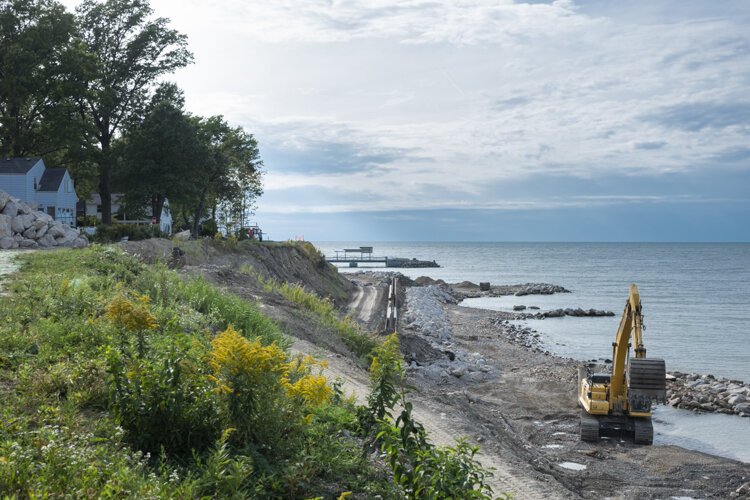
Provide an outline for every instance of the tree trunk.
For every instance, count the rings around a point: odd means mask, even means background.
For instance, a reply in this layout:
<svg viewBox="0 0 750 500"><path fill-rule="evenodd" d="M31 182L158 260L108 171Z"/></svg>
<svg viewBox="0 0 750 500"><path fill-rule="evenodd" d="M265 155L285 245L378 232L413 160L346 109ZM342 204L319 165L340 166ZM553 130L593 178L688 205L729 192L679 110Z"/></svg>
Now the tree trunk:
<svg viewBox="0 0 750 500"><path fill-rule="evenodd" d="M100 173L99 186L99 194L101 199L102 219L102 224L112 224L112 204L111 181L112 168L110 154L110 145L109 136L103 135L100 140L101 144L101 160L99 166Z"/></svg>
<svg viewBox="0 0 750 500"><path fill-rule="evenodd" d="M196 208L193 219L192 236L196 239L199 235L199 231L200 219L205 206L205 201L207 193L207 188L204 188L201 193L199 202Z"/></svg>
<svg viewBox="0 0 750 500"><path fill-rule="evenodd" d="M112 207L111 184L111 169L108 163L105 161L100 164L100 170L99 191L101 202L102 224L112 224Z"/></svg>
<svg viewBox="0 0 750 500"><path fill-rule="evenodd" d="M153 195L152 198L152 217L156 217L156 222L158 225L161 221L161 216L164 204L164 195Z"/></svg>

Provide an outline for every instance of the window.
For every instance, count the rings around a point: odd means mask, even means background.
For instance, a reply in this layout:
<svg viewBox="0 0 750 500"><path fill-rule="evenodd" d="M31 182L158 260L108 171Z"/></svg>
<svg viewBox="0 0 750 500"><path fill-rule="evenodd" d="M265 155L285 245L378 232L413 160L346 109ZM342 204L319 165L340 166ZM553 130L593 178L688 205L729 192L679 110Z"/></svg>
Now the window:
<svg viewBox="0 0 750 500"><path fill-rule="evenodd" d="M38 188L37 182L37 178L35 176L33 179L33 189L36 191Z"/></svg>

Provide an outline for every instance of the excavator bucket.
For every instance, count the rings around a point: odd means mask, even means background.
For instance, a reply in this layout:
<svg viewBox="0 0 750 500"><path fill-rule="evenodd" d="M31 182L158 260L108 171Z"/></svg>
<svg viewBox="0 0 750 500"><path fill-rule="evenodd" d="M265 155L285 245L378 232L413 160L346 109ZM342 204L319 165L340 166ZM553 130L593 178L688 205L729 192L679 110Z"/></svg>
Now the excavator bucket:
<svg viewBox="0 0 750 500"><path fill-rule="evenodd" d="M635 399L642 400L649 400L665 401L666 397L666 375L665 362L663 359L649 358L632 358L629 360L628 381L628 396L631 401Z"/></svg>

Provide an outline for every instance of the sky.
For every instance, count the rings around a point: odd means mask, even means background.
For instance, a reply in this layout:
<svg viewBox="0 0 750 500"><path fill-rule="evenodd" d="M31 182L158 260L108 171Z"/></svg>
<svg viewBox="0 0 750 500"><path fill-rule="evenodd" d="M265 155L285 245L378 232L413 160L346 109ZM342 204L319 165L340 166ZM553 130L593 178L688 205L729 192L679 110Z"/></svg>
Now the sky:
<svg viewBox="0 0 750 500"><path fill-rule="evenodd" d="M264 194L258 201L256 220L274 240L300 236L313 241L750 241L750 5L749 1L643 0L618 1L406 0L151 0L156 15L171 18L171 26L186 34L196 62L169 77L185 90L188 111L204 116L221 114L257 137L264 162Z"/></svg>

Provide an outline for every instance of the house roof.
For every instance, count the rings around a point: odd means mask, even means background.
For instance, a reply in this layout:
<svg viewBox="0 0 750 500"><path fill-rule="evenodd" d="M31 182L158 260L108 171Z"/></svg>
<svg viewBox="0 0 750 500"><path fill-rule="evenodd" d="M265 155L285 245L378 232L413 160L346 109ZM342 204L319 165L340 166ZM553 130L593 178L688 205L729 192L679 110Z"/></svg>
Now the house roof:
<svg viewBox="0 0 750 500"><path fill-rule="evenodd" d="M56 192L59 188L66 172L66 168L47 168L41 178L38 189L40 191L47 191Z"/></svg>
<svg viewBox="0 0 750 500"><path fill-rule="evenodd" d="M33 157L31 158L0 158L0 174L25 174L42 159L38 157Z"/></svg>

